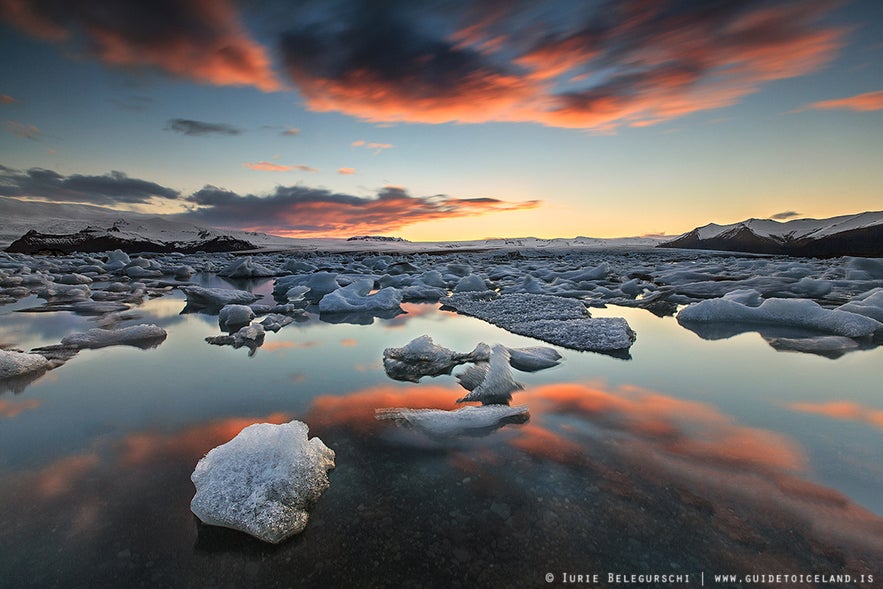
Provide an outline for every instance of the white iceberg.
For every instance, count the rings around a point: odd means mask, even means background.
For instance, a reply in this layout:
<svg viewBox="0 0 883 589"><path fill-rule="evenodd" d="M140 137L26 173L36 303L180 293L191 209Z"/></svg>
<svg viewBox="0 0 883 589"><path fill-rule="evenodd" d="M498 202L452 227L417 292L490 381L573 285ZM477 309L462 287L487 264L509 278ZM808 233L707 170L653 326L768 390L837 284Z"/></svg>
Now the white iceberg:
<svg viewBox="0 0 883 589"><path fill-rule="evenodd" d="M488 363L477 364L475 369L484 372L484 378L464 397L457 400L457 402L466 402L477 401L485 405L500 404L507 405L512 397L512 393L519 390L523 390L523 385L514 381L510 368L510 357L509 350L500 344L493 346ZM474 370L470 375L471 380L476 378L477 374ZM465 382L461 377L461 383Z"/></svg>
<svg viewBox="0 0 883 589"><path fill-rule="evenodd" d="M377 409L375 413L376 420L394 420L399 425L409 427L433 437L483 436L511 423L525 423L529 418L528 406L488 405L486 406L469 406L454 410L391 408Z"/></svg>
<svg viewBox="0 0 883 589"><path fill-rule="evenodd" d="M13 378L33 373L40 373L46 371L50 367L49 362L45 357L39 354L35 354L9 350L0 350L0 380Z"/></svg>
<svg viewBox="0 0 883 589"><path fill-rule="evenodd" d="M394 288L384 288L370 295L375 282L371 279L359 279L346 286L325 295L319 302L319 309L321 313L370 313L379 311L400 310L400 304L402 300L401 292Z"/></svg>
<svg viewBox="0 0 883 589"><path fill-rule="evenodd" d="M199 307L221 308L230 304L246 304L251 303L260 298L259 296L247 291L217 288L208 288L196 286L181 287L187 299L188 304Z"/></svg>
<svg viewBox="0 0 883 589"><path fill-rule="evenodd" d="M213 449L199 461L191 477L197 491L191 502L191 511L205 524L226 527L245 532L263 541L276 544L304 530L309 520L308 510L330 485L327 472L335 467L335 454L317 437L308 440L308 426L295 420L281 425L262 423L248 426L230 441Z"/></svg>
<svg viewBox="0 0 883 589"><path fill-rule="evenodd" d="M164 341L167 335L166 331L157 325L149 324L142 324L119 329L91 329L84 333L77 333L66 336L61 341L61 345L83 349L94 349L117 345L128 345L143 348L155 347Z"/></svg>
<svg viewBox="0 0 883 589"><path fill-rule="evenodd" d="M687 306L678 313L677 320L683 325L694 323L734 323L764 325L805 329L835 335L850 337L859 337L868 336L883 328L883 323L869 317L845 311L825 309L815 302L807 299L767 299L758 306L752 307L730 299L718 298L703 301Z"/></svg>

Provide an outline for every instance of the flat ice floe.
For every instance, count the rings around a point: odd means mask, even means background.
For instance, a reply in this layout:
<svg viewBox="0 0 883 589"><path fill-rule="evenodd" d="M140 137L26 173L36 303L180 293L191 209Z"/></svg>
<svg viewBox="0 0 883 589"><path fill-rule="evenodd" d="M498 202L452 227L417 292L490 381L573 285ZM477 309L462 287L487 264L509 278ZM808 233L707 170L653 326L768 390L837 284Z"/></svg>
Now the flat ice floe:
<svg viewBox="0 0 883 589"><path fill-rule="evenodd" d="M517 293L499 295L490 291L481 293L474 292L456 293L442 300L444 304L460 313L476 317L514 333L534 338L567 348L585 351L614 352L627 350L635 341L636 335L623 318L592 318L582 301L548 295Z"/></svg>
<svg viewBox="0 0 883 589"><path fill-rule="evenodd" d="M77 333L66 336L61 341L61 345L81 349L94 349L117 345L126 345L143 348L156 347L166 339L167 332L159 326L151 324L142 324L118 329L91 329L83 333Z"/></svg>
<svg viewBox="0 0 883 589"><path fill-rule="evenodd" d="M308 510L330 485L327 472L335 467L335 454L318 437L308 438L308 426L295 420L281 425L262 423L249 426L228 442L213 449L200 460L191 476L197 491L191 502L191 510L205 524L226 527L244 532L266 542L276 544L304 530L309 520Z"/></svg>
<svg viewBox="0 0 883 589"><path fill-rule="evenodd" d="M393 420L401 426L412 428L431 437L439 437L482 436L487 435L508 424L516 424L525 423L529 418L528 406L486 405L487 406L469 406L454 410L391 408L376 409L375 416L377 420Z"/></svg>

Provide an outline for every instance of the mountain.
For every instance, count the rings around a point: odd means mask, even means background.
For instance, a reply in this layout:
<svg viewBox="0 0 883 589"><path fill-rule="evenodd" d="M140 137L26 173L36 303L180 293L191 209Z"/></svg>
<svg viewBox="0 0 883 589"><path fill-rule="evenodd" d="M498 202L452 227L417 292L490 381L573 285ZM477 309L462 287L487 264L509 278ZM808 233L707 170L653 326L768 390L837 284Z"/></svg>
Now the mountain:
<svg viewBox="0 0 883 589"><path fill-rule="evenodd" d="M129 252L153 251L157 252L236 251L276 245L287 240L257 232L228 231L202 227L161 216L119 211L90 205L63 204L27 201L11 198L0 198L0 246L9 244L5 251L17 253L68 253L73 251L94 252L118 249Z"/></svg>
<svg viewBox="0 0 883 589"><path fill-rule="evenodd" d="M766 219L752 219L729 225L710 224L696 228L670 241L662 243L657 247L713 250L812 257L833 257L840 256L883 257L883 210L821 219L800 219L783 222Z"/></svg>

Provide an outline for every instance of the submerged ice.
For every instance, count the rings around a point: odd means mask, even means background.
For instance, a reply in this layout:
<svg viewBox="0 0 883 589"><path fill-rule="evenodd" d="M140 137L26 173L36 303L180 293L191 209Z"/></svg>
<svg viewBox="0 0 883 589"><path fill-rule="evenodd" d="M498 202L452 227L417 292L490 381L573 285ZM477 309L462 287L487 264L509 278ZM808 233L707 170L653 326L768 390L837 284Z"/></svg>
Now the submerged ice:
<svg viewBox="0 0 883 589"><path fill-rule="evenodd" d="M309 520L308 511L330 485L327 473L335 467L335 454L318 437L308 438L308 427L302 422L296 420L280 425L261 423L248 426L230 441L213 449L198 462L191 476L197 491L191 502L191 510L205 524L226 527L247 533L263 541L275 544L303 531Z"/></svg>

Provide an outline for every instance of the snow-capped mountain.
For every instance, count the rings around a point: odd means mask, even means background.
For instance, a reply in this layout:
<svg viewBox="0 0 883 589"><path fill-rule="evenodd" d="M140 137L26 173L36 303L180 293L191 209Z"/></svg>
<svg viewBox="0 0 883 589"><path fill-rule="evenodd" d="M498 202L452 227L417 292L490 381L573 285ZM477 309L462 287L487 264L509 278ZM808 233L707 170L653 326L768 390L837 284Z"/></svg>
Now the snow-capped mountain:
<svg viewBox="0 0 883 589"><path fill-rule="evenodd" d="M670 241L660 244L659 247L715 250L817 257L825 257L846 255L876 257L883 256L883 210L821 219L799 219L783 222L766 219L752 219L728 225L709 224L692 230Z"/></svg>

